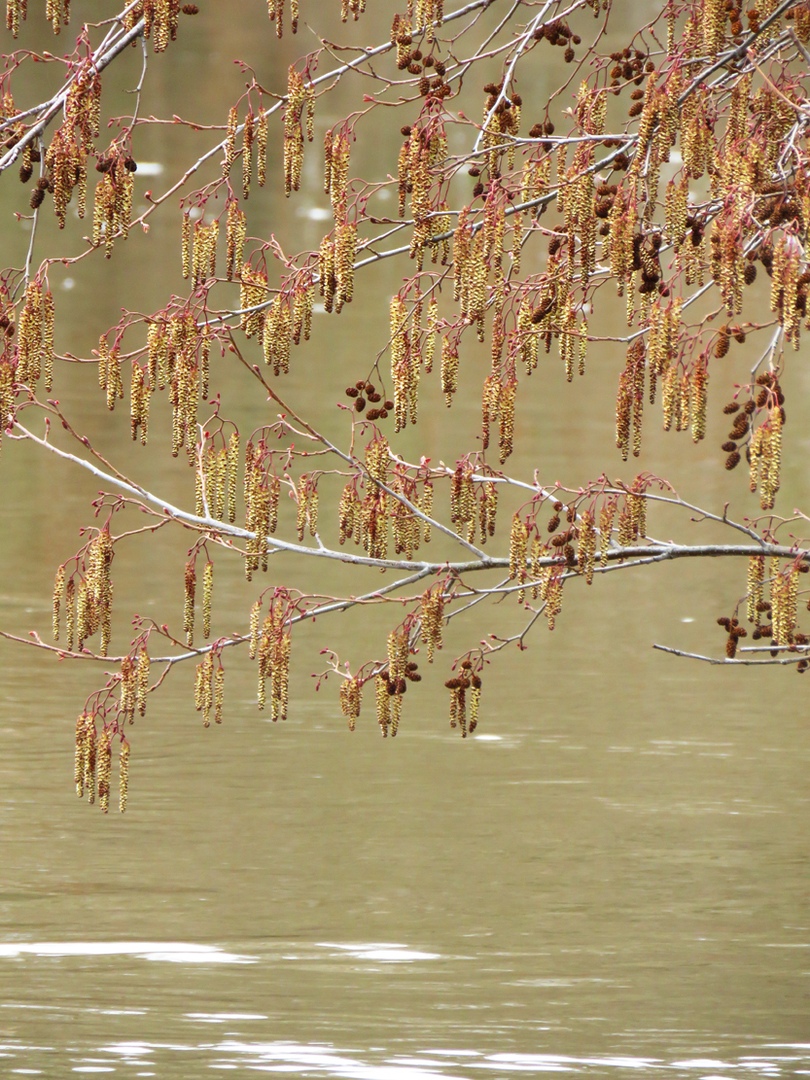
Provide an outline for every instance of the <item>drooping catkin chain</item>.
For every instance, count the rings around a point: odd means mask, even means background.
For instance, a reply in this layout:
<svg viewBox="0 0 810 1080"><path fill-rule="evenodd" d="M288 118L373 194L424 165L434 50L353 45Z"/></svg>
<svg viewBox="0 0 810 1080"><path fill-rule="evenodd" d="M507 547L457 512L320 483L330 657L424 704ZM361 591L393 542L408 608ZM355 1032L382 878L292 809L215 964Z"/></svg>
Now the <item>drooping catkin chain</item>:
<svg viewBox="0 0 810 1080"><path fill-rule="evenodd" d="M97 166L103 174L95 189L94 200L92 241L95 246L100 246L103 240L106 258L111 258L115 240L119 235L126 240L131 222L134 191L134 175L137 165L131 155L120 148L115 147L110 150L108 156L101 159Z"/></svg>
<svg viewBox="0 0 810 1080"><path fill-rule="evenodd" d="M284 117L283 149L285 194L289 196L292 190L299 190L303 164L304 140L312 142L314 135L314 90L311 81L306 81L303 75L292 65L288 70L287 102Z"/></svg>
<svg viewBox="0 0 810 1080"><path fill-rule="evenodd" d="M259 632L255 652L258 663L258 707L264 710L267 694L267 683L270 682L271 717L274 722L286 719L288 706L289 670L291 647L288 600L284 591L273 597L270 607Z"/></svg>
<svg viewBox="0 0 810 1080"><path fill-rule="evenodd" d="M429 588L422 594L420 618L422 637L425 643L428 662L432 664L436 650L442 648L442 635L444 620L444 609L445 603L444 586L441 582Z"/></svg>

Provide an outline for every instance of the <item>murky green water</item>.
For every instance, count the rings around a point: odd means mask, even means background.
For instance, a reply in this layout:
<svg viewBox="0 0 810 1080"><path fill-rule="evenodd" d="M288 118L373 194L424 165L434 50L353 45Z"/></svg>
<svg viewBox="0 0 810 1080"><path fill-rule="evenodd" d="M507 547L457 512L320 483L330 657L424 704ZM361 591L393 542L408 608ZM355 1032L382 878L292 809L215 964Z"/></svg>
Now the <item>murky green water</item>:
<svg viewBox="0 0 810 1080"><path fill-rule="evenodd" d="M652 652L652 641L717 652L723 645L713 621L743 588L741 567L678 565L599 579L590 590L571 588L555 634L539 631L526 654L503 652L487 673L477 737L463 741L447 727L443 679L453 654L518 617L504 608L451 637L417 694L409 695L398 739L381 741L368 706L353 736L345 730L332 685L313 693L320 648L337 642L354 663L379 650L392 622L386 611L308 627L296 636L290 719L275 727L256 711L252 670L244 657L228 658L225 724L205 732L191 704L191 672L177 672L134 729L130 809L122 820L77 802L71 784L74 715L104 675L4 643L0 757L0 1074L57 1077L80 1073L188 1079L222 1071L383 1080L463 1080L536 1074L724 1080L810 1075L807 831L808 791L807 685L792 673L715 670ZM0 617L15 632L48 631L52 570L75 549L98 484L24 448L4 446L0 466L7 515L0 541ZM612 438L611 400L622 357L605 355L579 385L567 387L555 363L536 374L537 396L520 399L517 465L576 485L604 469L620 474ZM88 261L55 290L64 348L88 350L123 305L151 311L179 287L178 224L167 240L132 236L128 263ZM339 326L321 315L307 360L298 358L283 390L299 407L310 405L314 369L324 396L319 423L342 430L332 402L384 330L388 297L401 271L385 263ZM236 20L204 12L171 51L150 109L171 111L190 66L240 55L255 61L260 78L279 84L299 45L258 41L243 0ZM131 610L179 619L185 538L152 547L134 541L116 557L117 632L124 641ZM721 509L727 480L716 451L663 438L651 428L642 466L673 474L690 496ZM479 420L475 383L488 360L471 358L470 393L447 415L435 380L426 384L422 421L430 452L447 459L469 447ZM90 371L61 375L57 390L112 453L129 452L125 416L112 426ZM312 167L311 199L255 198L258 229L298 232L298 246L317 246L322 226L312 215L319 179ZM133 460L137 476L187 504L193 497L187 467L170 460L156 423L153 445ZM254 594L223 565L214 612L224 630L245 617ZM217 373L249 427L270 408L222 361ZM230 82L183 106L200 121L217 120L238 77ZM352 590L346 571L320 566L302 576L324 591ZM177 166L164 128L147 142L165 181ZM793 465L788 499L807 499L807 469ZM788 433L800 443L804 420L797 400Z"/></svg>

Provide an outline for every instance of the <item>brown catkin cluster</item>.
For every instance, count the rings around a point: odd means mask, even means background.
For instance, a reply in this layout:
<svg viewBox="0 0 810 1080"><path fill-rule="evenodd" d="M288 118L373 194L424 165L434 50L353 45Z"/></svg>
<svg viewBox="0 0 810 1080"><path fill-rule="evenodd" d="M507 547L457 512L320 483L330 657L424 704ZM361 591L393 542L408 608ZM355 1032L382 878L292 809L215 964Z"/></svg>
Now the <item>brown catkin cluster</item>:
<svg viewBox="0 0 810 1080"><path fill-rule="evenodd" d="M425 643L428 663L433 663L435 651L442 648L442 635L444 620L445 592L443 583L439 583L425 590L421 598L421 607L420 616L422 636Z"/></svg>
<svg viewBox="0 0 810 1080"><path fill-rule="evenodd" d="M35 278L28 284L18 319L16 382L26 384L32 391L43 373L45 377L46 391L52 388L54 359L54 301L50 289L44 292L42 282Z"/></svg>
<svg viewBox="0 0 810 1080"><path fill-rule="evenodd" d="M362 684L356 675L342 681L339 691L339 700L342 713L347 718L349 730L355 731L356 722L360 715L362 698Z"/></svg>
<svg viewBox="0 0 810 1080"><path fill-rule="evenodd" d="M474 670L471 660L465 660L460 664L459 675L448 679L444 686L451 691L449 720L451 728L459 728L464 739L477 728L482 683L480 677Z"/></svg>
<svg viewBox="0 0 810 1080"><path fill-rule="evenodd" d="M164 51L168 46L169 42L176 39L181 0L143 0L144 36L148 41L151 37L155 53Z"/></svg>
<svg viewBox="0 0 810 1080"><path fill-rule="evenodd" d="M95 188L92 235L92 243L97 246L104 242L106 258L110 258L116 237L121 236L126 240L132 217L135 162L130 155L120 148L111 147L107 155L99 160L96 168L104 174Z"/></svg>
<svg viewBox="0 0 810 1080"><path fill-rule="evenodd" d="M292 191L299 189L301 179L305 136L307 141L312 142L314 135L314 89L311 82L305 81L304 77L292 64L288 70L287 103L284 118L283 152L285 193L288 197Z"/></svg>
<svg viewBox="0 0 810 1080"><path fill-rule="evenodd" d="M286 594L281 593L272 599L269 611L265 618L260 632L256 654L258 662L258 707L264 710L267 692L266 683L270 682L271 717L274 722L286 719L288 702L289 669L291 646L291 639L289 631L289 606Z"/></svg>

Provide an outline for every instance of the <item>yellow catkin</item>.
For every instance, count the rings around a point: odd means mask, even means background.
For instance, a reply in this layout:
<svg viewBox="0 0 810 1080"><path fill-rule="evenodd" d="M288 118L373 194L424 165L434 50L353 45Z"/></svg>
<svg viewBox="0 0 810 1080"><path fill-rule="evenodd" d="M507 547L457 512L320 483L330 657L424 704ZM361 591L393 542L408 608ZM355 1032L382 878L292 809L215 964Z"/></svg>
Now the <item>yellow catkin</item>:
<svg viewBox="0 0 810 1080"><path fill-rule="evenodd" d="M345 680L341 684L339 692L339 699L342 713L347 718L349 730L355 731L356 722L360 715L362 696L362 687L358 677L354 676Z"/></svg>
<svg viewBox="0 0 810 1080"><path fill-rule="evenodd" d="M435 651L442 648L442 634L444 619L444 588L442 584L438 584L426 590L421 599L421 622L422 636L425 643L428 663L433 663Z"/></svg>
<svg viewBox="0 0 810 1080"><path fill-rule="evenodd" d="M184 594L183 629L188 647L192 647L194 638L194 612L196 581L196 572L194 559L186 563L184 577Z"/></svg>
<svg viewBox="0 0 810 1080"><path fill-rule="evenodd" d="M75 729L74 781L76 793L79 798L83 798L85 791L85 758L87 746L86 737L86 729L88 722L88 716L83 711L77 718Z"/></svg>
<svg viewBox="0 0 810 1080"><path fill-rule="evenodd" d="M759 614L764 597L765 556L751 556L748 561L747 582L747 618L749 622L759 622Z"/></svg>
<svg viewBox="0 0 810 1080"><path fill-rule="evenodd" d="M96 747L97 788L98 792L99 805L103 813L108 813L110 797L112 734L105 726L98 736Z"/></svg>
<svg viewBox="0 0 810 1080"><path fill-rule="evenodd" d="M526 560L529 536L527 527L520 514L516 513L513 517L510 535L509 558L509 578L513 580L517 579L521 583L526 580Z"/></svg>
<svg viewBox="0 0 810 1080"><path fill-rule="evenodd" d="M204 566L203 579L203 599L202 603L203 617L203 622L202 626L204 639L209 639L211 632L211 618L214 563L209 559Z"/></svg>
<svg viewBox="0 0 810 1080"><path fill-rule="evenodd" d="M63 593L65 585L65 566L62 565L58 567L55 577L52 599L52 629L54 640L58 642L60 634L61 614L61 605Z"/></svg>
<svg viewBox="0 0 810 1080"><path fill-rule="evenodd" d="M119 760L119 812L123 814L126 810L128 795L129 777L130 745L128 741L123 740L120 751Z"/></svg>
<svg viewBox="0 0 810 1080"><path fill-rule="evenodd" d="M214 719L216 724L221 724L223 720L224 694L224 682L225 672L224 668L220 662L214 671L213 680L214 710Z"/></svg>

